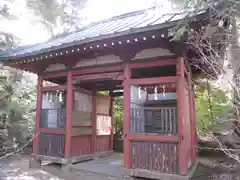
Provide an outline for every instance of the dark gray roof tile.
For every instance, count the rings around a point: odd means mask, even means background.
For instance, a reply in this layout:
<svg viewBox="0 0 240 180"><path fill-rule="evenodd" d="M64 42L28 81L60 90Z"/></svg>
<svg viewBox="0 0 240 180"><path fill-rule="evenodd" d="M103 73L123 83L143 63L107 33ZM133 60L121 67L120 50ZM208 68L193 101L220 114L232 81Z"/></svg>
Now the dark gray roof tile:
<svg viewBox="0 0 240 180"><path fill-rule="evenodd" d="M75 42L80 42L85 39L95 38L96 37L100 37L104 35L108 35L121 32L127 32L134 29L140 28L144 28L150 26L157 25L182 19L190 15L190 13L188 12L177 13L161 14L158 9L154 8L143 10L129 13L115 17L95 23L89 25L80 29L76 32L73 32L65 36L61 36L57 38L44 43L24 47L1 53L0 52L0 57L4 58L5 57L14 57L23 55L26 56L30 55L33 53L40 53L40 51L47 50L51 48L61 48L61 46Z"/></svg>

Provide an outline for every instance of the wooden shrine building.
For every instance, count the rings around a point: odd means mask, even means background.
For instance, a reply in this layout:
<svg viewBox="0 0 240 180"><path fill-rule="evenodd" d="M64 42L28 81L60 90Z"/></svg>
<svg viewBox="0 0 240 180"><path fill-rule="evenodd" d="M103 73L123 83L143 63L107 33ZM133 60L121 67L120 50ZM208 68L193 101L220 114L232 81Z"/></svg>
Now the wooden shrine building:
<svg viewBox="0 0 240 180"><path fill-rule="evenodd" d="M37 160L49 160L64 164L76 162L112 153L113 146L112 107L114 96L123 95L124 103L124 153L123 157L125 173L135 177L150 177L156 179L163 179L174 174L185 178L196 163L196 113L194 97L194 87L192 81L193 76L200 74L200 70L190 65L193 58L200 62L197 55L185 41L188 36L186 32L180 41L171 41L174 30L180 20L188 18L191 31L200 31L208 25L212 10L204 10L197 14L190 12L175 13L162 15L155 7L150 9L129 13L91 24L65 36L61 36L45 43L11 50L0 54L2 64L38 74L36 117L36 130L37 136L34 140L34 155ZM100 95L98 91L108 91L109 95Z"/></svg>

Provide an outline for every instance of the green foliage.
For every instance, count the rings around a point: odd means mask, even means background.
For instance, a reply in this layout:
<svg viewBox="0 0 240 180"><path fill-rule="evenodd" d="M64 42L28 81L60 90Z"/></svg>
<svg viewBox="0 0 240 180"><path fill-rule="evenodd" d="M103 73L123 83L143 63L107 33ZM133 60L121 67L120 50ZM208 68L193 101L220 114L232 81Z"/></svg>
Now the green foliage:
<svg viewBox="0 0 240 180"><path fill-rule="evenodd" d="M7 136L7 139L15 139L19 142L22 143L26 142L29 137L31 137L34 131L35 113L35 104L36 98L34 82L28 79L29 77L25 75L18 71L8 70L2 70L0 76L0 110L1 108L0 115L0 130L6 130L7 134L4 134L4 136ZM2 135L0 132L0 140Z"/></svg>
<svg viewBox="0 0 240 180"><path fill-rule="evenodd" d="M115 126L115 130L118 136L118 140L119 139L123 138L121 137L123 132L123 97L116 97L114 100L114 107L113 105L114 111Z"/></svg>
<svg viewBox="0 0 240 180"><path fill-rule="evenodd" d="M16 44L18 44L20 40L14 35L8 32L2 31L0 28L0 51L3 51L16 46ZM0 2L0 20L9 20L7 21L17 20L18 18L13 14L9 12L9 8L8 5L15 2L13 1L15 0L5 0L2 2Z"/></svg>
<svg viewBox="0 0 240 180"><path fill-rule="evenodd" d="M39 18L36 22L36 20L32 23L40 23L44 25L50 33L52 38L53 37L58 35L69 32L72 29L76 28L80 25L81 19L79 13L80 15L80 9L81 11L84 7L87 0L82 0L77 2L72 0L73 1L63 0L27 0L27 6Z"/></svg>
<svg viewBox="0 0 240 180"><path fill-rule="evenodd" d="M196 95L195 93L196 98L197 120L197 128L199 133L202 133L210 131L217 125L228 118L228 116L231 112L232 111L232 107L226 93L219 88L210 83L209 84L207 80L202 80L197 82L196 89Z"/></svg>

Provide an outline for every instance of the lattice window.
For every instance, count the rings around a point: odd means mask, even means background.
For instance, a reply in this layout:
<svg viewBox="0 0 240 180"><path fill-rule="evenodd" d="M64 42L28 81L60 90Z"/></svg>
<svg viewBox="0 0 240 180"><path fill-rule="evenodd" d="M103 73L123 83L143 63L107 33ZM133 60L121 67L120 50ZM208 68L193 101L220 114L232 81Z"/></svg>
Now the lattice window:
<svg viewBox="0 0 240 180"><path fill-rule="evenodd" d="M156 85L145 85L131 86L131 90L130 97L131 100L130 105L130 117L131 121L130 127L131 133L146 133L169 134L177 134L177 113L176 104L177 106L176 97L176 84L158 84Z"/></svg>

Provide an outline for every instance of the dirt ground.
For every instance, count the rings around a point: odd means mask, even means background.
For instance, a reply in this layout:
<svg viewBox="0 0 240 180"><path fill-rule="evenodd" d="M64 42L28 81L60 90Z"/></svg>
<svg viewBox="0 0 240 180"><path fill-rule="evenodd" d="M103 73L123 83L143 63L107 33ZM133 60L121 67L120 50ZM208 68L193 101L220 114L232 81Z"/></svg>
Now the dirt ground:
<svg viewBox="0 0 240 180"><path fill-rule="evenodd" d="M66 179L62 179L44 170L36 169L30 169L29 166L29 160L32 158L29 156L15 155L8 158L9 159L0 160L0 179L3 180L64 180ZM60 171L61 170L56 168L56 170Z"/></svg>
<svg viewBox="0 0 240 180"><path fill-rule="evenodd" d="M33 169L29 168L29 161L32 157L28 155L22 156L24 155L15 155L6 159L0 160L0 180L83 180L87 179L82 177L76 176L71 173L64 172L60 167L55 165L45 166L40 169ZM199 165L194 174L193 180L240 180L240 166L238 169L239 163L231 161L221 160L219 162L215 160L217 164L224 162L227 166L231 167L228 171L214 167L212 168L206 167ZM208 158L204 159L201 159L201 162L205 163L205 164L214 162Z"/></svg>

